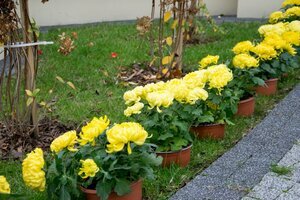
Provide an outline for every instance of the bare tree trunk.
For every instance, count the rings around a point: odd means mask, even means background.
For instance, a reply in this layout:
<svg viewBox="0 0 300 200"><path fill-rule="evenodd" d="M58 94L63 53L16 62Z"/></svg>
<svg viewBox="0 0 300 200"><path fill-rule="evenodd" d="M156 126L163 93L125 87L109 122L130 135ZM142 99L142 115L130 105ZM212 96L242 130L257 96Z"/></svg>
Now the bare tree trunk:
<svg viewBox="0 0 300 200"><path fill-rule="evenodd" d="M152 4L151 17L151 22L150 37L149 35L150 39L150 52L152 59L154 56L154 38L153 34L154 36L154 31L153 27L154 27L153 23L155 14L155 0L152 0Z"/></svg>
<svg viewBox="0 0 300 200"><path fill-rule="evenodd" d="M34 91L35 87L36 69L37 62L36 64L36 57L35 50L36 52L36 47L30 46L26 48L25 54L25 64L24 68L25 78L25 90L27 90ZM23 39L25 43L29 43L33 42L33 36L32 38L30 31L29 33L31 26L29 16L28 0L21 0L20 3L20 9L22 21L23 31ZM27 109L30 111L26 116L26 121L34 125L34 136L38 138L38 120L37 105L35 101L30 105L31 107Z"/></svg>

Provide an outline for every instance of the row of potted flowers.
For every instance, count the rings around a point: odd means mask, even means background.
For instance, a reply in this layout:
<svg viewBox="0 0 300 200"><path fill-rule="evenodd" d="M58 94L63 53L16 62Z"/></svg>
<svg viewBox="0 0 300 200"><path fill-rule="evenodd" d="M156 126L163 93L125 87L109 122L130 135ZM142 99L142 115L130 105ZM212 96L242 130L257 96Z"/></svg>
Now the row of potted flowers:
<svg viewBox="0 0 300 200"><path fill-rule="evenodd" d="M50 146L51 152L43 152L39 147L27 155L22 164L22 173L25 184L31 188L43 191L47 188L48 196L54 199L72 199L77 198L81 195L80 190L85 193L87 199L138 199L142 199L142 184L143 178L154 178L153 167L161 165L166 167L175 162L183 168L189 164L193 137L222 139L224 136L225 124L232 125L231 119L233 115L249 116L253 114L255 105L254 98L255 93L270 95L275 93L278 78L285 75L299 65L299 49L300 41L299 0L286 0L283 4L281 11L272 13L270 17L270 24L261 26L258 31L261 35L261 39L254 42L248 41L239 42L232 50L235 54L234 58L224 64L218 64L219 56L207 56L199 62L199 69L187 74L183 77L137 87L125 93L124 98L127 107L123 114L131 121L118 124L111 124L109 119L105 116L93 119L82 128L79 134L74 130L65 133L54 140ZM9 184L4 176L0 176L0 193L10 193ZM243 106L244 102L251 105L251 109L245 110ZM214 127L221 129L216 131Z"/></svg>

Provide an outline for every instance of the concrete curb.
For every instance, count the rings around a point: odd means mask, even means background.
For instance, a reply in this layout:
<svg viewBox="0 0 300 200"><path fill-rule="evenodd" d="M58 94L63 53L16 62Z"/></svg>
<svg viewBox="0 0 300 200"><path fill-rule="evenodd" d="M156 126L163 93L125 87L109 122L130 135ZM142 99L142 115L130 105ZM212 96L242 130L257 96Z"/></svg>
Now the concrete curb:
<svg viewBox="0 0 300 200"><path fill-rule="evenodd" d="M217 160L209 167L196 177L184 187L178 191L169 199L174 200L196 200L205 199L229 200L240 199L246 195L255 185L259 183L265 174L269 172L270 165L279 161L292 147L300 137L300 88L300 83L290 92L288 96L277 105L262 122L258 125L234 147Z"/></svg>

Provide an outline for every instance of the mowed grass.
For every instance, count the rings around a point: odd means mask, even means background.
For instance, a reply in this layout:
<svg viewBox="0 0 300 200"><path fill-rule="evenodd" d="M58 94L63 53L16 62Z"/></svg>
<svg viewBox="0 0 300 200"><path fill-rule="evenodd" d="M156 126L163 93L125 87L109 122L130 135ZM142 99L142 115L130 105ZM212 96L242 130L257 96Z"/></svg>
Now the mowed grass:
<svg viewBox="0 0 300 200"><path fill-rule="evenodd" d="M130 88L119 82L116 77L120 66L127 66L137 62L150 61L148 42L137 36L134 24L104 24L77 28L55 29L42 35L42 39L55 41L55 45L42 47L43 54L40 66L37 87L41 89L40 100L54 101L53 112L49 116L56 117L64 123L74 123L78 125L94 116L108 115L113 122L119 122L127 120L123 115L124 105L122 98L123 93ZM299 82L300 70L293 73L287 78L280 81L278 94L270 97L257 97L255 116L247 118L240 118L236 117L233 121L236 126L227 126L225 139L221 141L203 140L195 140L193 144L191 163L186 169L175 166L166 169L156 168L157 180L144 181L143 195L145 199L166 199L187 182L235 144L250 130L265 117L270 110ZM231 48L239 41L258 38L257 29L260 25L259 23L223 23L222 27L227 33L220 35L221 39L215 42L202 45L187 46L184 56L184 66L189 70L196 69L200 59L208 54L215 55L220 55L222 61L230 60L232 56ZM10 183L13 193L24 194L24 199L47 199L46 194L32 191L25 187L21 174L21 165L19 161L0 161L0 175L5 175ZM79 38L75 42L76 48L69 56L63 56L58 53L58 35L65 31L69 35L76 30ZM55 76L60 76L65 80L74 83L76 91L56 80ZM117 52L119 56L115 59L111 58L111 52ZM53 90L53 94L49 94L48 90ZM87 45L92 42L95 46Z"/></svg>

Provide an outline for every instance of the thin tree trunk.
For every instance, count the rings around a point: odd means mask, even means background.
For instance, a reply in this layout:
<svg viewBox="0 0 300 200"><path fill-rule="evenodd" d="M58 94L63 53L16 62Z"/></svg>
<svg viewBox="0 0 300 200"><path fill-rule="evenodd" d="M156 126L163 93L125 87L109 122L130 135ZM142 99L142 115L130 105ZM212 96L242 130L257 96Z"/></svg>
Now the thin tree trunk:
<svg viewBox="0 0 300 200"><path fill-rule="evenodd" d="M27 90L34 91L35 87L35 81L36 71L35 64L36 66L35 51L35 47L30 46L26 48L27 59L25 59L24 74L25 72L25 89ZM29 31L31 27L30 25L29 12L28 4L28 0L21 0L20 3L20 8L22 20L23 30L23 39L25 43L31 43L33 40L31 35ZM37 106L35 100L28 109L30 110L26 117L26 121L34 125L34 135L37 139L38 135L38 119Z"/></svg>
<svg viewBox="0 0 300 200"><path fill-rule="evenodd" d="M154 24L155 8L155 0L152 0L152 4L151 17L151 22L150 37L149 35L150 39L150 52L152 59L154 56L154 28L153 30Z"/></svg>

